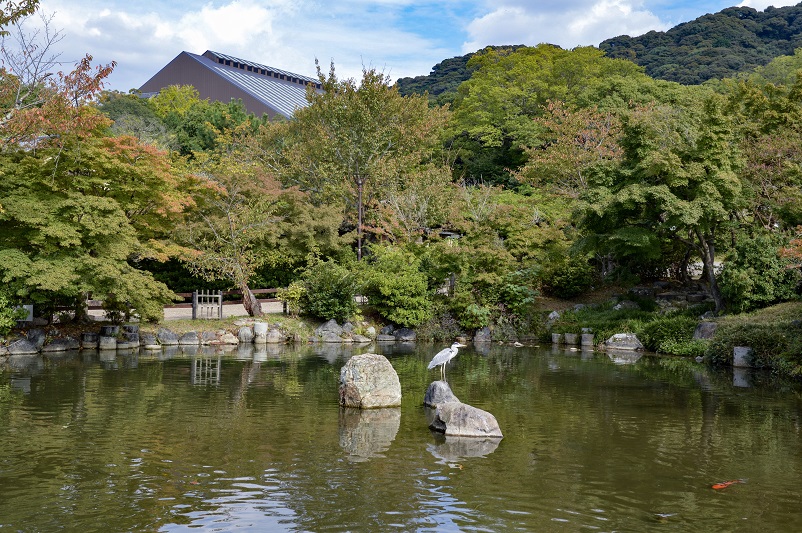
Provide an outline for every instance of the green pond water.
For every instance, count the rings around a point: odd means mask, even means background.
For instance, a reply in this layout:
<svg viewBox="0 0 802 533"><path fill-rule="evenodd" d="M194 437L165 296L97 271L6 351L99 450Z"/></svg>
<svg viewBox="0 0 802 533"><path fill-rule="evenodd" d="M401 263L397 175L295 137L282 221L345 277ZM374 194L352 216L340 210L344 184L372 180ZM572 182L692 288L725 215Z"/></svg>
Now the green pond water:
<svg viewBox="0 0 802 533"><path fill-rule="evenodd" d="M385 354L399 374L404 396L401 408L362 412L337 407L339 368L358 350L336 346L245 348L220 355L207 350L122 353L72 353L56 356L14 357L0 364L0 530L5 531L454 531L802 531L802 389L760 373L712 371L689 360L643 356L638 358L552 348L474 347L463 349L448 368L449 383L460 400L495 414L505 437L500 441L444 438L429 431L422 395L439 372L425 369L428 361L443 345L376 346L367 350ZM740 480L718 491L714 483Z"/></svg>

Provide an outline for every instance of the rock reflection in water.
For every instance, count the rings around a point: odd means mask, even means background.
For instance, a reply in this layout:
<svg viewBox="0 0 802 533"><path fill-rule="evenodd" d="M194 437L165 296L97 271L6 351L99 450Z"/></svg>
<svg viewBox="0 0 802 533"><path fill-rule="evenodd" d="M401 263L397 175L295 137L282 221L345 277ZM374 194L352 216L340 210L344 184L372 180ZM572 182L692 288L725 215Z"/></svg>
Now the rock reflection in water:
<svg viewBox="0 0 802 533"><path fill-rule="evenodd" d="M497 439L470 437L464 437L446 436L441 433L432 431L435 443L427 444L427 449L436 459L445 464L465 459L484 457L494 452L502 439Z"/></svg>
<svg viewBox="0 0 802 533"><path fill-rule="evenodd" d="M363 461L376 457L383 457L383 453L387 451L395 438L400 426L401 414L401 408L388 408L364 410L352 408L341 408L339 415L339 439L341 448L349 454L348 459L356 462Z"/></svg>
<svg viewBox="0 0 802 533"><path fill-rule="evenodd" d="M634 364L642 358L643 354L639 352L633 351L609 350L608 349L607 354L611 361L612 361L616 364L621 365Z"/></svg>

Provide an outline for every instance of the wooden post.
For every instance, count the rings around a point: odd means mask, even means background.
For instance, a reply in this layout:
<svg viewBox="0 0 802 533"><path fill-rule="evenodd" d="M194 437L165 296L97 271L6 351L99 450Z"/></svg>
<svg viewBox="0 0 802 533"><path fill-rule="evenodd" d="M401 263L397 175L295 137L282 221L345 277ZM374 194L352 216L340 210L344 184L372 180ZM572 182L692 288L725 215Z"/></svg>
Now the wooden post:
<svg viewBox="0 0 802 533"><path fill-rule="evenodd" d="M192 295L192 318L193 320L197 319L198 301L198 292L199 291L195 290Z"/></svg>
<svg viewBox="0 0 802 533"><path fill-rule="evenodd" d="M218 318L221 319L223 318L223 292L220 290L218 290Z"/></svg>

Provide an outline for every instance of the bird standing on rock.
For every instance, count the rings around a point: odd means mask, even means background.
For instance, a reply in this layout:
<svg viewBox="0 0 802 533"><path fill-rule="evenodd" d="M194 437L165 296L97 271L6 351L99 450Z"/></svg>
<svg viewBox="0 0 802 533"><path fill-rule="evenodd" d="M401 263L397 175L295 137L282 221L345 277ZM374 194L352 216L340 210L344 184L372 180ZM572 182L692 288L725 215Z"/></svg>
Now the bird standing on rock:
<svg viewBox="0 0 802 533"><path fill-rule="evenodd" d="M467 346L458 342L454 342L450 347L442 350L436 354L428 365L428 369L431 369L437 366L441 366L441 370L442 380L445 381L445 367L447 363L457 355L458 348Z"/></svg>

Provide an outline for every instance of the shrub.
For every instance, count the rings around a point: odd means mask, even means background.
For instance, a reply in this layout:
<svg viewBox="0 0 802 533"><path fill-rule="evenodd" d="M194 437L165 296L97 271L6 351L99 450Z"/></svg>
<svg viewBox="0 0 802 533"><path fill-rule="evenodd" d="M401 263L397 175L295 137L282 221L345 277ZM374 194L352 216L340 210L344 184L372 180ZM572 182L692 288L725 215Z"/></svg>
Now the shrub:
<svg viewBox="0 0 802 533"><path fill-rule="evenodd" d="M4 291L0 291L0 336L7 335L16 324L16 321L25 317L26 313L24 309L17 309L13 306L10 298Z"/></svg>
<svg viewBox="0 0 802 533"><path fill-rule="evenodd" d="M793 322L761 323L750 322L748 318L738 317L737 319L723 322L716 331L715 337L708 347L707 355L714 364L731 364L734 346L747 346L752 348L755 366L765 367L780 371L784 374L798 376L802 375L802 328Z"/></svg>
<svg viewBox="0 0 802 533"><path fill-rule="evenodd" d="M277 298L286 304L288 313L292 318L297 318L302 309L302 302L306 294L306 290L304 284L300 281L294 281L285 288L279 289L277 292Z"/></svg>
<svg viewBox="0 0 802 533"><path fill-rule="evenodd" d="M737 313L746 312L775 303L792 299L798 295L797 290L802 277L798 268L790 268L791 260L780 256L779 249L785 244L772 235L761 234L753 237L738 239L732 256L726 263L718 279L719 286L730 310Z"/></svg>
<svg viewBox="0 0 802 533"><path fill-rule="evenodd" d="M644 325L639 338L647 349L656 352L678 355L675 351L690 349L684 346L684 343L688 343L692 340L693 334L697 324L697 320L689 316L677 315L659 317Z"/></svg>
<svg viewBox="0 0 802 533"><path fill-rule="evenodd" d="M325 320L334 319L340 321L345 321L357 311L357 305L355 300L356 292L356 282L355 277L349 269L331 260L318 262L310 266L301 276L301 283L305 292L299 300L302 311L311 316Z"/></svg>
<svg viewBox="0 0 802 533"><path fill-rule="evenodd" d="M374 248L374 257L363 268L363 295L368 298L368 302L383 318L401 326L414 327L431 318L431 301L426 276L419 268L420 262L413 254L397 248Z"/></svg>
<svg viewBox="0 0 802 533"><path fill-rule="evenodd" d="M593 283L593 269L583 258L571 258L564 261L556 263L550 266L544 271L542 280L544 291L551 295L561 298L572 298L589 290Z"/></svg>
<svg viewBox="0 0 802 533"><path fill-rule="evenodd" d="M416 328L417 338L421 341L446 341L451 342L457 337L461 335L462 331L458 322L443 300L435 300L432 309L432 316L426 321Z"/></svg>
<svg viewBox="0 0 802 533"><path fill-rule="evenodd" d="M505 275L499 290L500 301L511 313L521 316L526 315L529 307L534 303L538 293L531 285L532 281L535 277L533 269L526 269L514 271Z"/></svg>

